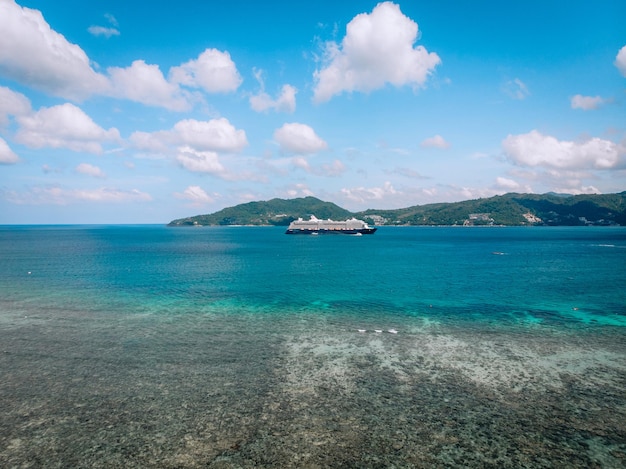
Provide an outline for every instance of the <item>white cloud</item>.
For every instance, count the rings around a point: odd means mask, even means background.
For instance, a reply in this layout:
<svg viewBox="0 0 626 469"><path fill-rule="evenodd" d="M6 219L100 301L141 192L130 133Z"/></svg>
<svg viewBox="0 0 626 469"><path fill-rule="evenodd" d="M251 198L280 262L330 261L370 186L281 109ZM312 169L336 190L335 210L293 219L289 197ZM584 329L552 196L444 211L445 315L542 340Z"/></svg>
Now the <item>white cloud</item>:
<svg viewBox="0 0 626 469"><path fill-rule="evenodd" d="M14 1L0 1L0 73L9 78L45 92L68 99L83 99L93 94L104 93L108 87L107 78L91 69L88 57L80 47L67 41L64 36L52 30L39 11L17 5Z"/></svg>
<svg viewBox="0 0 626 469"><path fill-rule="evenodd" d="M106 27L95 25L90 26L88 29L89 33L95 36L103 36L107 38L107 39L114 35L117 36L121 34L117 28L118 24L119 26L117 19L111 14L107 13L103 15L107 21L112 27Z"/></svg>
<svg viewBox="0 0 626 469"><path fill-rule="evenodd" d="M147 64L142 60L135 60L130 67L123 68L117 67L111 67L107 70L111 79L112 89L111 93L114 97L129 99L150 106L162 107L174 111L185 111L191 109L190 95L182 90L176 85L166 81L158 65Z"/></svg>
<svg viewBox="0 0 626 469"><path fill-rule="evenodd" d="M13 164L19 162L19 157L13 152L4 139L0 138L0 164Z"/></svg>
<svg viewBox="0 0 626 469"><path fill-rule="evenodd" d="M297 93L297 88L287 84L283 85L279 96L274 100L266 93L262 74L263 74L262 70L258 70L254 69L254 75L259 83L261 89L257 95L252 95L249 100L252 109L257 112L263 112L272 109L278 112L282 112L293 113L296 108L296 101L295 96Z"/></svg>
<svg viewBox="0 0 626 469"><path fill-rule="evenodd" d="M66 196L69 200L99 202L108 202L121 203L133 201L151 201L152 197L148 194L135 189L129 190L122 190L114 188L102 187L94 190L88 189L82 189L66 191Z"/></svg>
<svg viewBox="0 0 626 469"><path fill-rule="evenodd" d="M511 191L518 191L523 187L519 183L514 180L507 178L501 177L497 177L495 185L497 189L501 189L508 192ZM529 192L527 189L522 192Z"/></svg>
<svg viewBox="0 0 626 469"><path fill-rule="evenodd" d="M201 187L197 186L188 186L183 193L175 193L174 195L177 199L188 200L197 205L206 204L214 202L214 199L207 194Z"/></svg>
<svg viewBox="0 0 626 469"><path fill-rule="evenodd" d="M553 192L560 193L565 193L574 195L589 194L600 194L601 192L599 189L593 186L586 186L576 187L567 186L563 187L558 187L553 190Z"/></svg>
<svg viewBox="0 0 626 469"><path fill-rule="evenodd" d="M258 112L264 112L271 109L280 112L293 113L296 108L296 101L295 96L297 92L297 89L290 85L284 84L279 95L274 101L269 95L263 91L256 95L250 96L250 104L252 109Z"/></svg>
<svg viewBox="0 0 626 469"><path fill-rule="evenodd" d="M105 13L104 16L110 24L114 26L118 26L119 25L117 20L113 15L109 13Z"/></svg>
<svg viewBox="0 0 626 469"><path fill-rule="evenodd" d="M506 82L503 87L503 91L512 98L518 100L523 100L530 95L530 93L526 85L519 78L515 78Z"/></svg>
<svg viewBox="0 0 626 469"><path fill-rule="evenodd" d="M194 88L201 88L210 93L229 92L234 91L238 88L242 81L241 77L237 69L228 52L222 52L216 49L207 49L195 60L191 60L177 67L171 67L169 74L170 82Z"/></svg>
<svg viewBox="0 0 626 469"><path fill-rule="evenodd" d="M382 187L364 188L366 187L346 188L341 189L341 193L350 200L359 203L371 201L381 200L388 196L397 194L397 192L389 181L386 181Z"/></svg>
<svg viewBox="0 0 626 469"><path fill-rule="evenodd" d="M120 35L120 31L115 28L106 27L93 25L88 28L89 33L95 36L103 36L109 38L112 36L116 36Z"/></svg>
<svg viewBox="0 0 626 469"><path fill-rule="evenodd" d="M314 196L315 195L306 184L301 183L297 183L289 186L284 192L285 196L290 198Z"/></svg>
<svg viewBox="0 0 626 469"><path fill-rule="evenodd" d="M170 135L170 131L159 131L151 133L140 131L134 131L129 138L129 141L135 149L147 152L153 156L165 156L171 149L170 145L173 139Z"/></svg>
<svg viewBox="0 0 626 469"><path fill-rule="evenodd" d="M509 135L502 143L502 147L505 154L512 162L522 166L539 166L563 169L608 169L616 167L624 153L624 149L613 142L595 137L584 142L561 141L551 136L546 136L534 130L526 134L516 135Z"/></svg>
<svg viewBox="0 0 626 469"><path fill-rule="evenodd" d="M274 132L274 138L279 144L282 151L299 154L312 154L327 149L328 146L326 142L320 138L310 126L298 123L286 123Z"/></svg>
<svg viewBox="0 0 626 469"><path fill-rule="evenodd" d="M247 138L244 130L236 129L225 117L206 121L200 121L193 119L188 119L177 122L171 130L163 130L150 133L137 131L132 134L129 139L137 149L161 155L165 155L177 150L181 146L187 146L196 151L240 152L248 143Z"/></svg>
<svg viewBox="0 0 626 469"><path fill-rule="evenodd" d="M423 86L428 77L441 61L437 54L428 52L423 46L412 47L418 36L418 25L402 13L398 5L386 1L377 5L370 14L362 13L353 18L347 26L347 32L340 45L334 42L326 43L326 66L315 72L316 85L314 92L314 102L324 102L345 91L350 92L356 91L367 92L381 88L387 83L397 86L410 85L416 88Z"/></svg>
<svg viewBox="0 0 626 469"><path fill-rule="evenodd" d="M190 147L182 147L179 151L176 160L186 169L193 172L199 172L212 174L218 176L223 176L225 173L225 169L219 161L219 156L217 153L210 151L197 151Z"/></svg>
<svg viewBox="0 0 626 469"><path fill-rule="evenodd" d="M439 135L435 135L434 137L428 138L421 142L420 146L426 148L435 148L446 149L450 147L450 145L443 137Z"/></svg>
<svg viewBox="0 0 626 469"><path fill-rule="evenodd" d="M81 202L123 203L132 202L144 202L151 201L152 197L148 194L135 189L129 190L123 190L115 188L105 187L94 189L68 189L55 186L48 186L44 187L38 186L31 189L25 192L9 191L5 193L6 199L12 203L22 205L64 205Z"/></svg>
<svg viewBox="0 0 626 469"><path fill-rule="evenodd" d="M80 163L75 169L76 172L90 176L98 178L105 178L106 174L98 167L87 163Z"/></svg>
<svg viewBox="0 0 626 469"><path fill-rule="evenodd" d="M554 188L561 185L574 186L580 186L584 178L597 177L587 170L573 170L536 167L518 167L509 169L508 174L517 179L515 180L522 180L533 184L533 186L540 188L538 192L552 191L557 192Z"/></svg>
<svg viewBox="0 0 626 469"><path fill-rule="evenodd" d="M224 92L236 90L242 80L228 52L221 52L215 49L207 49L198 57L170 70L170 81L166 80L158 65L147 64L142 60L135 60L129 67L109 67L106 76L93 70L88 55L77 45L68 42L64 36L51 29L39 10L21 7L11 0L2 0L0 7L0 74L23 84L52 95L79 101L94 95L100 95L126 99L150 106L162 107L174 111L189 111L195 102L202 99L198 94L182 89L179 85L203 89L209 92ZM119 34L115 18L110 14L104 15L113 27L94 25L87 29L91 34L109 37ZM289 96L285 96L277 105L289 106Z"/></svg>
<svg viewBox="0 0 626 469"><path fill-rule="evenodd" d="M339 160L335 160L330 164L322 165L319 171L319 174L329 177L335 177L340 175L345 172L346 169L344 164Z"/></svg>
<svg viewBox="0 0 626 469"><path fill-rule="evenodd" d="M199 121L192 119L183 120L176 123L172 132L178 144L179 143L186 144L196 149L229 152L236 152L240 151L248 144L245 132L244 130L238 130L225 118L220 118L207 121Z"/></svg>
<svg viewBox="0 0 626 469"><path fill-rule="evenodd" d="M619 51L617 55L614 63L622 75L622 76L626 77L626 46L623 46Z"/></svg>
<svg viewBox="0 0 626 469"><path fill-rule="evenodd" d="M21 93L15 92L8 88L0 86L0 125L7 125L9 122L9 116L19 116L27 114L31 112L31 107L30 100Z"/></svg>
<svg viewBox="0 0 626 469"><path fill-rule="evenodd" d="M64 148L79 152L102 153L102 143L109 141L120 141L119 131L114 127L106 130L95 124L93 120L78 107L69 103L64 104L42 109L30 115L17 117L20 127L15 136L15 140L31 148L41 148L45 147Z"/></svg>
<svg viewBox="0 0 626 469"><path fill-rule="evenodd" d="M605 103L605 100L599 96L592 97L590 96L583 96L579 94L574 96L570 98L571 107L572 109L593 110L598 109L601 105Z"/></svg>
<svg viewBox="0 0 626 469"><path fill-rule="evenodd" d="M412 188L405 193L403 198L405 202L401 206L405 207L409 205L429 203L450 202L466 200L472 200L480 198L486 198L506 192L501 189L497 189L481 187L481 188L462 186L458 186L453 184L447 185L438 184L435 186L420 188Z"/></svg>
<svg viewBox="0 0 626 469"><path fill-rule="evenodd" d="M302 157L303 156L299 156L291 159L292 164L297 168L303 169L304 171L308 172L312 171L309 163L306 158Z"/></svg>
<svg viewBox="0 0 626 469"><path fill-rule="evenodd" d="M496 180L496 186L500 188L513 190L518 188L521 185L515 181L514 180L502 177L497 177Z"/></svg>
<svg viewBox="0 0 626 469"><path fill-rule="evenodd" d="M344 164L339 160L335 160L331 163L317 166L312 166L305 157L297 156L291 159L292 165L314 175L328 177L335 177L341 175L346 169Z"/></svg>

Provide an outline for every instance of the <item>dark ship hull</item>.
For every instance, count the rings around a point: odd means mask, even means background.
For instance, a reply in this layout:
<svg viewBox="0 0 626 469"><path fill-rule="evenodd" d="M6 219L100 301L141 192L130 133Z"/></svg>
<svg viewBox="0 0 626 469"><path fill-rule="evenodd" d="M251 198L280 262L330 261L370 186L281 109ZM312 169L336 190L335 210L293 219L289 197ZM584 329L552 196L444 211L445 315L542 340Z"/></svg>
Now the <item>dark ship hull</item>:
<svg viewBox="0 0 626 469"><path fill-rule="evenodd" d="M346 234L350 235L367 234L372 234L378 229L376 228L350 229L320 229L299 228L295 229L288 229L285 234L303 234L307 235L336 234Z"/></svg>

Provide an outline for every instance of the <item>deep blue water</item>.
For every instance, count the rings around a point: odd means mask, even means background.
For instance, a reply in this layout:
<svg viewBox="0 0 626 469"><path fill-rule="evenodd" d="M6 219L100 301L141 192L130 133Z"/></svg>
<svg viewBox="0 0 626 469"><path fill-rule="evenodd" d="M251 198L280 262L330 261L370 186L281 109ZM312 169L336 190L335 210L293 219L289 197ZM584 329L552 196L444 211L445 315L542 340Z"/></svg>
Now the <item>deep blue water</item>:
<svg viewBox="0 0 626 469"><path fill-rule="evenodd" d="M168 228L160 226L0 226L0 403L10 414L0 425L0 466L28 467L47 460L49 467L198 467L388 467L484 466L503 467L548 467L563 459L572 467L617 467L625 462L626 278L626 228L520 228L382 227L372 236L286 236L283 228L261 227ZM533 423L527 441L509 429ZM521 398L535 403L512 410L509 402ZM477 431L483 418L490 422L488 430ZM611 401L611 419L602 404ZM462 415L446 425L445 416ZM573 427L563 431L563 420Z"/></svg>

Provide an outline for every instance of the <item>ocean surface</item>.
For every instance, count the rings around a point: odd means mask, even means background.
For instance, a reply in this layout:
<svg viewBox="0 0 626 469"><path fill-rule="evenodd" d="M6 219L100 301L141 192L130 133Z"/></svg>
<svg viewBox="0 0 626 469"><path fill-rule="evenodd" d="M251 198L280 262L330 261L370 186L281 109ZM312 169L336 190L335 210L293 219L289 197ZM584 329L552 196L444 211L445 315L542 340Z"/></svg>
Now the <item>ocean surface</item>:
<svg viewBox="0 0 626 469"><path fill-rule="evenodd" d="M0 468L187 468L389 468L485 467L502 468L626 468L626 227L524 228L381 227L371 236L286 236L282 227L169 228L161 226L0 226Z"/></svg>

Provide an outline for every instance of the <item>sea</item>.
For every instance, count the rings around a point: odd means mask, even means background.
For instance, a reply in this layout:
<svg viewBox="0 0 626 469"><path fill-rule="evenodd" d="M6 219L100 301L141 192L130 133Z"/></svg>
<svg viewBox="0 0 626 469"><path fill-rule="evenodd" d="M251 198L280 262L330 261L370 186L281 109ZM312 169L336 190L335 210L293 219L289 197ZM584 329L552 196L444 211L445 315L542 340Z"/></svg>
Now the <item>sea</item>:
<svg viewBox="0 0 626 469"><path fill-rule="evenodd" d="M142 226L0 226L0 468L626 468L626 227L380 227L374 235L285 236L283 227L169 227L147 224Z"/></svg>

